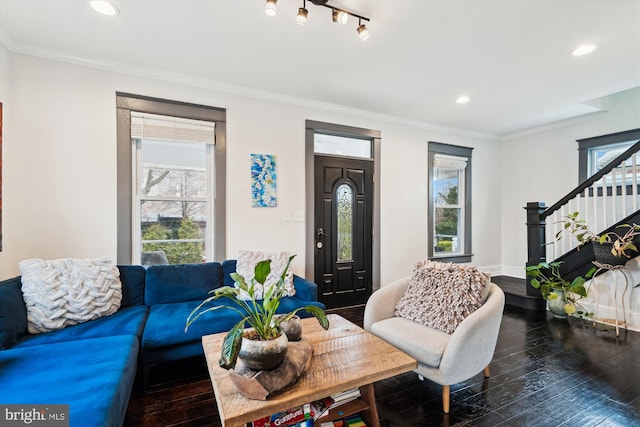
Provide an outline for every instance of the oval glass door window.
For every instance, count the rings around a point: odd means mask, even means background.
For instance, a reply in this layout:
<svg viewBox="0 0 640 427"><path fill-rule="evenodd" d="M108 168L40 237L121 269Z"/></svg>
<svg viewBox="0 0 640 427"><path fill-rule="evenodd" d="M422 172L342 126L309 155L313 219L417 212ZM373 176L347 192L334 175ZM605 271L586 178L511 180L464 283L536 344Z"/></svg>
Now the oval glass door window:
<svg viewBox="0 0 640 427"><path fill-rule="evenodd" d="M337 204L337 261L348 261L352 260L353 242L353 189L347 184L343 184L338 187L336 194Z"/></svg>

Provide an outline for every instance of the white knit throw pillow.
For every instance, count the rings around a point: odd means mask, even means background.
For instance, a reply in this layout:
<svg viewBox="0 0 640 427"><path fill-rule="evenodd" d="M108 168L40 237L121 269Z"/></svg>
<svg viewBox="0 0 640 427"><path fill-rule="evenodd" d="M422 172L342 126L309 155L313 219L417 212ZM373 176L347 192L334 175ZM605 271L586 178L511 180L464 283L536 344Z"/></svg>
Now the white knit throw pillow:
<svg viewBox="0 0 640 427"><path fill-rule="evenodd" d="M265 252L261 251L239 250L236 266L236 272L244 277L245 281L250 285L252 277L254 278L255 267L258 262L271 259L271 270L264 284L265 288L271 287L277 283L287 265L290 255L288 252ZM285 292L284 296L295 296L295 288L293 282L293 274L290 267L285 276L284 282ZM256 299L262 299L263 295L263 290L260 284L256 283L255 289L256 295ZM243 299L250 299L248 295L243 291L239 298Z"/></svg>
<svg viewBox="0 0 640 427"><path fill-rule="evenodd" d="M20 262L19 266L22 276L22 291L27 310L28 331L33 334L52 331L112 314L119 309L122 298L122 286L120 281L118 268L108 259L67 259L52 260L31 259Z"/></svg>
<svg viewBox="0 0 640 427"><path fill-rule="evenodd" d="M411 275L407 289L395 308L395 316L405 318L449 334L453 333L460 323L470 314L479 308L487 297L490 280L490 275L479 271L475 267L459 265L460 264L427 262L418 264Z"/></svg>

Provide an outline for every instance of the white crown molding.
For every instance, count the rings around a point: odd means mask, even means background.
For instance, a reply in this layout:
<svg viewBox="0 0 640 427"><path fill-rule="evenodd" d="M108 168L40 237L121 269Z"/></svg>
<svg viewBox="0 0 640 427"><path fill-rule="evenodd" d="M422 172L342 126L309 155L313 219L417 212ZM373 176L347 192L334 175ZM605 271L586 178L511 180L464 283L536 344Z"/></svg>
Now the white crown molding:
<svg viewBox="0 0 640 427"><path fill-rule="evenodd" d="M200 88L213 90L229 94L315 109L324 111L351 115L356 117L380 121L454 135L486 140L491 140L495 141L499 139L498 135L443 126L431 123L368 111L335 104L280 94L273 92L249 88L232 84L175 73L162 71L120 63L112 63L84 57L79 57L49 50L45 50L30 46L17 43L4 31L0 28L0 43L4 44L11 53L31 56L118 73Z"/></svg>
<svg viewBox="0 0 640 427"><path fill-rule="evenodd" d="M595 120L608 113L607 110L592 112L543 125L535 127L509 134L504 135L500 137L500 141L506 141L544 132L575 125L581 123Z"/></svg>
<svg viewBox="0 0 640 427"><path fill-rule="evenodd" d="M11 48L16 45L15 44L12 39L10 35L6 32L5 28L1 27L0 28L0 44L2 44L8 50L13 53L13 49Z"/></svg>

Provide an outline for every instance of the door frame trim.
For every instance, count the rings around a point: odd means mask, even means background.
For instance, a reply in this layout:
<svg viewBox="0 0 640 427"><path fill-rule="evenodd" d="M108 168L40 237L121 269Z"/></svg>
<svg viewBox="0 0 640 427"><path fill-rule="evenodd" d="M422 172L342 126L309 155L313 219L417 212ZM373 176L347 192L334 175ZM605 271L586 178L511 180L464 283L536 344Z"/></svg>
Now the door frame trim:
<svg viewBox="0 0 640 427"><path fill-rule="evenodd" d="M380 288L380 178L381 131L309 120L305 120L305 127L305 221L305 273L306 277L314 277L315 273L314 255L315 251L315 214L314 203L315 199L314 182L314 133L319 132L348 137L357 137L371 140L373 148L372 158L374 162L374 182L372 224L373 229L372 244L372 267L371 276L373 293Z"/></svg>

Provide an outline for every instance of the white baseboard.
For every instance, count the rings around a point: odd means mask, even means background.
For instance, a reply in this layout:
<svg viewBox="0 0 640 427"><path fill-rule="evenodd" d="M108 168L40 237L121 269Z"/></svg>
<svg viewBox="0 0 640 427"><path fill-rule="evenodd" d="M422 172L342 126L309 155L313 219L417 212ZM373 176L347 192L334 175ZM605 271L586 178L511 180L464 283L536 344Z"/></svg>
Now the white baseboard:
<svg viewBox="0 0 640 427"><path fill-rule="evenodd" d="M524 266L514 266L502 265L501 268L502 275L518 278L524 279L526 277L525 274L525 270Z"/></svg>
<svg viewBox="0 0 640 427"><path fill-rule="evenodd" d="M596 313L596 307L595 301L588 299L584 299L580 301L586 310L597 314L596 323L609 326L614 328L615 324L611 323L616 317L616 308L612 306L600 304ZM620 330L624 329L623 323L626 317L627 329L633 331L640 332L640 313L626 309L624 314L621 307L618 307L617 315ZM604 321L605 318L609 321Z"/></svg>
<svg viewBox="0 0 640 427"><path fill-rule="evenodd" d="M480 271L489 273L492 277L495 276L502 275L502 266L500 265L494 265L490 266L481 266L475 267Z"/></svg>

